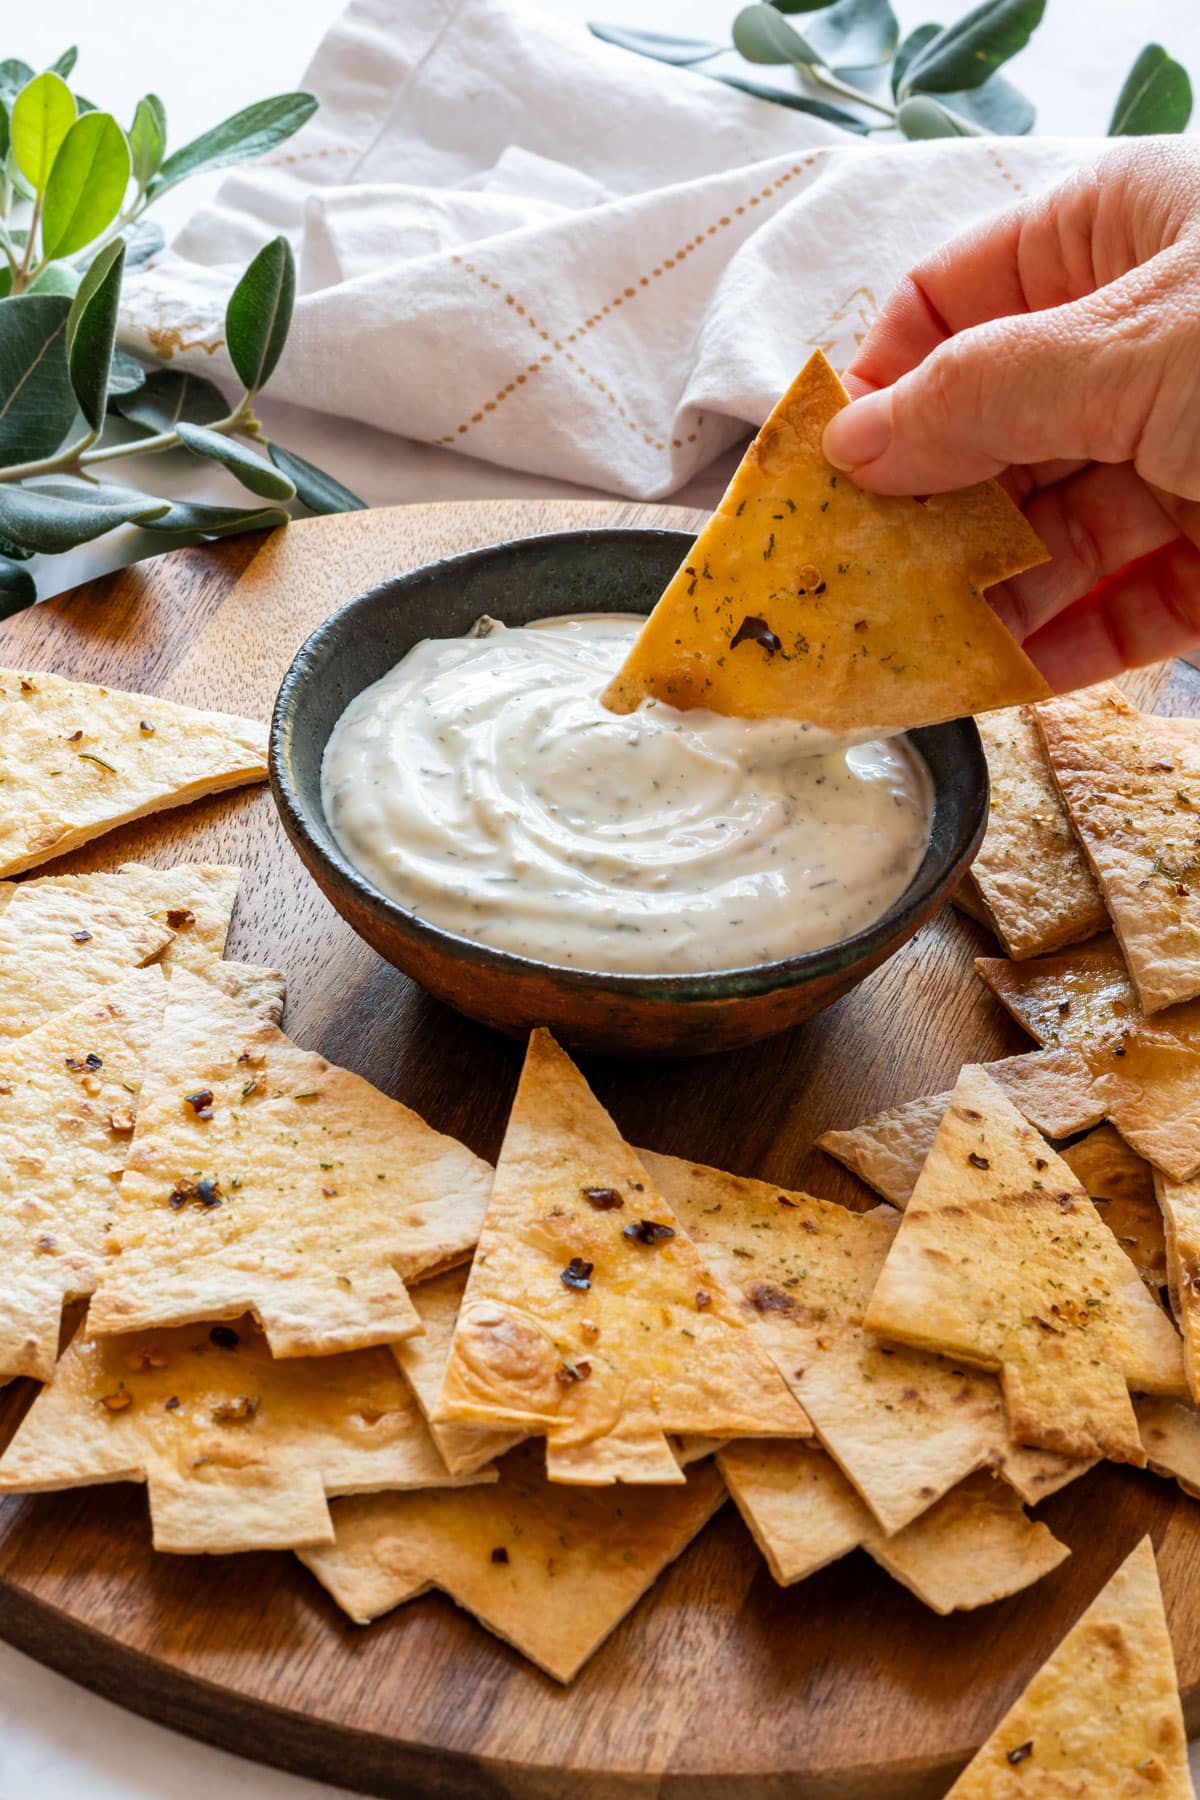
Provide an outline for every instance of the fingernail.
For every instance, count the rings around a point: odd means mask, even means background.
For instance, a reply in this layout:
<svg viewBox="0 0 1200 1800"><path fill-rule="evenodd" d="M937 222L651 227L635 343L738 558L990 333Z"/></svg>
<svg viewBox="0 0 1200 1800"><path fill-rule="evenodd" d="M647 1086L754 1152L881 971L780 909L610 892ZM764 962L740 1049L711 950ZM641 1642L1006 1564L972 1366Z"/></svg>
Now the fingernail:
<svg viewBox="0 0 1200 1800"><path fill-rule="evenodd" d="M838 412L825 428L823 443L824 455L834 467L849 472L875 460L887 450L892 438L892 397L890 389L884 389L853 402Z"/></svg>

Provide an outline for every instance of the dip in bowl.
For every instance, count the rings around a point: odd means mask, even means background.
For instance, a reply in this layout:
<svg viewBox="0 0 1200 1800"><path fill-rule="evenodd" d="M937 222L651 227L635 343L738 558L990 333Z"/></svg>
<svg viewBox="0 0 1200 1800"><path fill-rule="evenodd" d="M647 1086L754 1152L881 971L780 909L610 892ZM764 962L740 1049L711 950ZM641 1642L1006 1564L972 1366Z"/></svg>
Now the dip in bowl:
<svg viewBox="0 0 1200 1800"><path fill-rule="evenodd" d="M973 856L986 821L987 773L974 723L963 720L835 755L809 755L803 728L783 721L742 722L652 706L619 718L600 710L598 696L638 618L649 611L692 542L684 532L617 529L556 534L490 547L410 572L359 597L325 622L300 649L281 687L271 730L271 780L286 830L317 883L352 926L387 959L464 1013L513 1032L543 1023L573 1047L636 1054L693 1054L735 1047L789 1026L839 997L902 944L946 896ZM505 626L462 642L483 617Z"/></svg>

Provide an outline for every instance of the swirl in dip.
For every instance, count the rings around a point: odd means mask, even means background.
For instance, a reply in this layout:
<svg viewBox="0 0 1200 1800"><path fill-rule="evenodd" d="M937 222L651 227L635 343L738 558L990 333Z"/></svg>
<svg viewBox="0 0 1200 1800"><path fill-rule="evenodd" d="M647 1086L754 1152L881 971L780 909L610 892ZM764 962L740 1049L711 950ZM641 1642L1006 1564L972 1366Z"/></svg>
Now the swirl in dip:
<svg viewBox="0 0 1200 1800"><path fill-rule="evenodd" d="M925 763L901 738L836 749L811 727L786 720L745 720L648 701L632 714L615 717L599 700L642 624L633 614L549 619L513 630L486 619L467 637L420 642L390 673L355 698L335 726L324 755L322 788L325 813L343 853L375 887L420 918L465 937L545 963L601 972L696 973L773 962L850 937L876 920L905 889L922 861L931 829L932 789Z"/></svg>

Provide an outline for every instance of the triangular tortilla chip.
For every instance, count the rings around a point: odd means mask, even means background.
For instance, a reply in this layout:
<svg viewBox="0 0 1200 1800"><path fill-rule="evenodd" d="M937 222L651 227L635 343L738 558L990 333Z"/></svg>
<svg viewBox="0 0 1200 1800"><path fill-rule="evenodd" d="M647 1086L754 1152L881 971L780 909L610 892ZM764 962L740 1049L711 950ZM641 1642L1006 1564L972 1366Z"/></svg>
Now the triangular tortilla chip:
<svg viewBox="0 0 1200 1800"><path fill-rule="evenodd" d="M161 972L155 967L133 972L73 1010L57 1016L19 1040L0 1046L0 1384L22 1374L47 1382L55 1371L63 1302L91 1294L104 1260L104 1242L128 1148L145 1061L160 1028L167 991Z"/></svg>
<svg viewBox="0 0 1200 1800"><path fill-rule="evenodd" d="M816 1142L896 1207L906 1207L950 1100L950 1090L929 1096L923 1096L886 1111L852 1129L826 1131ZM1093 1089L1090 1070L1078 1050L1023 1054L982 1066L1024 1116L1048 1137L1066 1137L1095 1125L1104 1117L1104 1108Z"/></svg>
<svg viewBox="0 0 1200 1800"><path fill-rule="evenodd" d="M276 1026L281 1025L286 1003L286 979L282 971L259 965L224 960L208 964L203 972L204 978L221 991L266 1022Z"/></svg>
<svg viewBox="0 0 1200 1800"><path fill-rule="evenodd" d="M900 1530L973 1471L985 1466L1000 1469L1024 1494L1039 1497L1084 1471L1085 1464L1013 1446L996 1380L914 1350L882 1345L863 1330L862 1318L897 1229L895 1215L855 1213L834 1203L673 1158L643 1152L647 1169L711 1265L742 1298L744 1314L812 1421L818 1436L887 1533Z"/></svg>
<svg viewBox="0 0 1200 1800"><path fill-rule="evenodd" d="M1167 1280L1163 1223L1150 1165L1134 1152L1111 1125L1105 1124L1060 1152L1063 1160L1085 1187L1102 1218L1148 1283L1161 1288Z"/></svg>
<svg viewBox="0 0 1200 1800"><path fill-rule="evenodd" d="M146 918L139 907L33 883L22 886L0 913L0 1040L15 1040L48 1019L75 1006L150 961L171 943L172 931Z"/></svg>
<svg viewBox="0 0 1200 1800"><path fill-rule="evenodd" d="M453 1474L466 1474L511 1449L525 1435L521 1432L501 1432L463 1424L440 1424L429 1422L439 1403L456 1322L468 1280L468 1268L458 1267L421 1283L410 1296L423 1325L423 1334L392 1344L392 1351L420 1406L443 1461Z"/></svg>
<svg viewBox="0 0 1200 1800"><path fill-rule="evenodd" d="M1075 1456L1101 1455L1138 1464L1145 1462L1127 1389L1175 1395L1185 1390L1180 1339L1074 1176L981 1068L967 1065L962 1072L871 1299L864 1325L879 1336L1000 1370L1012 1434L1017 1440Z"/></svg>
<svg viewBox="0 0 1200 1800"><path fill-rule="evenodd" d="M254 721L64 679L48 673L0 670L0 877L14 874L74 849L114 827L157 811L266 777L266 727Z"/></svg>
<svg viewBox="0 0 1200 1800"><path fill-rule="evenodd" d="M950 894L951 902L965 915L990 930L998 937L999 932L972 873L969 869Z"/></svg>
<svg viewBox="0 0 1200 1800"><path fill-rule="evenodd" d="M1171 1306L1182 1335L1184 1358L1189 1388L1193 1399L1200 1400L1200 1182L1174 1180L1156 1174L1155 1183L1164 1224L1167 1277Z"/></svg>
<svg viewBox="0 0 1200 1800"><path fill-rule="evenodd" d="M115 871L39 878L19 884L5 883L0 890L0 906L5 895L56 892L135 908L167 934L161 962L168 971L182 966L204 975L223 954L241 876L236 866L187 863L162 868L127 861Z"/></svg>
<svg viewBox="0 0 1200 1800"><path fill-rule="evenodd" d="M1085 1047L1085 1054L1104 1113L1125 1139L1142 1156L1176 1180L1185 1181L1200 1172L1200 1050L1150 1023L1135 1029L1127 1028L1119 1037Z"/></svg>
<svg viewBox="0 0 1200 1800"><path fill-rule="evenodd" d="M1013 1490L989 1474L976 1475L955 1488L904 1529L887 1537L834 1462L818 1447L802 1441L738 1442L721 1451L717 1462L730 1493L778 1583L789 1586L859 1547L935 1612L942 1614L984 1606L1029 1587L1070 1554L1044 1524L1031 1522Z"/></svg>
<svg viewBox="0 0 1200 1800"><path fill-rule="evenodd" d="M716 1279L571 1061L545 1031L532 1034L455 1335L437 1419L521 1430L547 1436L547 1471L557 1480L586 1483L681 1480L666 1432L714 1435L808 1435L811 1427L729 1295Z"/></svg>
<svg viewBox="0 0 1200 1800"><path fill-rule="evenodd" d="M1048 553L1012 502L994 482L918 501L868 493L828 465L820 449L824 426L849 399L824 356L816 351L758 433L713 516L661 598L603 699L613 711L630 712L648 695L683 709L699 706L744 717L787 716L838 734L914 727L1044 697L1048 686L982 596L982 589L1046 560Z"/></svg>
<svg viewBox="0 0 1200 1800"><path fill-rule="evenodd" d="M72 1344L59 1363L54 1382L35 1402L0 1461L0 1492L45 1492L122 1480L147 1482L156 1550L219 1553L331 1543L334 1535L325 1496L453 1485L411 1394L385 1348L301 1361L274 1361L251 1319ZM494 1468L474 1478L495 1480Z"/></svg>
<svg viewBox="0 0 1200 1800"><path fill-rule="evenodd" d="M354 1621L364 1624L433 1587L441 1590L556 1680L568 1683L665 1569L682 1552L723 1503L726 1491L712 1463L700 1464L678 1488L610 1491L557 1487L541 1478L537 1449L526 1446L505 1459L499 1485L440 1493L389 1495L337 1502L332 1509L337 1540L331 1549L302 1552L301 1559Z"/></svg>
<svg viewBox="0 0 1200 1800"><path fill-rule="evenodd" d="M945 1800L1015 1800L1018 1795L1044 1800L1144 1794L1160 1800L1194 1800L1187 1760L1187 1743L1172 1648L1150 1538L1146 1536L1133 1551L1032 1680L951 1789Z"/></svg>
<svg viewBox="0 0 1200 1800"><path fill-rule="evenodd" d="M1140 1396L1135 1401L1135 1411L1149 1470L1163 1477L1175 1480L1180 1489L1191 1497L1200 1498L1200 1411L1186 1402L1164 1398Z"/></svg>
<svg viewBox="0 0 1200 1800"><path fill-rule="evenodd" d="M255 1313L276 1356L309 1356L392 1341L421 1330L404 1285L465 1259L477 1238L492 1174L487 1164L358 1077L303 1049L205 982L181 969L170 978L164 1023L151 1051L125 1176L115 1203L102 1280L89 1310L88 1333L109 1334Z"/></svg>
<svg viewBox="0 0 1200 1800"><path fill-rule="evenodd" d="M1114 686L1108 684L1061 698L1038 709L1038 719L1055 778L1102 891L1145 1014L1200 995L1200 723L1187 735L1174 720L1166 730L1160 721L1139 713Z"/></svg>
<svg viewBox="0 0 1200 1800"><path fill-rule="evenodd" d="M1108 927L1108 916L1095 879L1076 840L1065 807L1053 779L1031 707L1018 707L989 714L978 721L990 777L990 804L986 834L971 871L994 928L1010 957L1026 959L1091 937Z"/></svg>

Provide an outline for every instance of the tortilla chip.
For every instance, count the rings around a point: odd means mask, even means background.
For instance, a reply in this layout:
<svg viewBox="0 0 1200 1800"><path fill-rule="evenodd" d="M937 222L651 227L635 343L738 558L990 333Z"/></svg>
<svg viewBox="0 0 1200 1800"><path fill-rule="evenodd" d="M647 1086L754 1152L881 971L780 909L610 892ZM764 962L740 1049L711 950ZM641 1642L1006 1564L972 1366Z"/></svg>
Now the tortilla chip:
<svg viewBox="0 0 1200 1800"><path fill-rule="evenodd" d="M431 1423L431 1417L439 1403L455 1327L467 1281L468 1269L460 1266L421 1283L410 1296L423 1325L423 1334L392 1344L392 1351L416 1398L443 1461L453 1474L467 1474L510 1449L525 1435L520 1432L500 1432L467 1425Z"/></svg>
<svg viewBox="0 0 1200 1800"><path fill-rule="evenodd" d="M1029 1521L1015 1492L989 1474L975 1475L952 1490L905 1529L887 1537L833 1461L820 1448L800 1441L739 1442L721 1451L717 1462L731 1495L778 1583L789 1586L859 1547L935 1612L944 1614L988 1604L1029 1587L1070 1554L1043 1524Z"/></svg>
<svg viewBox="0 0 1200 1800"><path fill-rule="evenodd" d="M1179 1182L1200 1173L1200 1050L1150 1024L1126 1031L1116 1039L1086 1047L1085 1053L1105 1115L1127 1141L1142 1156Z"/></svg>
<svg viewBox="0 0 1200 1800"><path fill-rule="evenodd" d="M181 966L206 975L211 965L223 955L239 884L240 869L233 866L187 863L161 868L130 862L121 864L116 871L40 878L20 884L5 884L4 891L21 895L52 891L137 909L165 933L165 947L161 960L168 972Z"/></svg>
<svg viewBox="0 0 1200 1800"><path fill-rule="evenodd" d="M209 964L203 972L204 978L226 995L267 1023L277 1026L281 1025L286 1003L286 979L282 971L263 966L231 961L217 961Z"/></svg>
<svg viewBox="0 0 1200 1800"><path fill-rule="evenodd" d="M1102 1218L1147 1282L1158 1288L1166 1285L1166 1256L1162 1218L1150 1165L1134 1152L1111 1125L1104 1124L1061 1152L1062 1159L1084 1186Z"/></svg>
<svg viewBox="0 0 1200 1800"><path fill-rule="evenodd" d="M968 870L951 893L951 902L965 915L999 936L999 932L970 870Z"/></svg>
<svg viewBox="0 0 1200 1800"><path fill-rule="evenodd" d="M1058 699L1038 709L1038 719L1055 778L1103 894L1144 1012L1150 1014L1200 993L1200 726L1185 734L1179 721L1164 723L1137 712L1116 687L1106 684Z"/></svg>
<svg viewBox="0 0 1200 1800"><path fill-rule="evenodd" d="M743 717L787 716L836 733L906 729L1045 697L1046 683L986 602L980 590L1047 559L1047 551L1005 493L992 482L925 500L868 494L826 462L820 447L824 426L849 399L824 356L816 351L759 432L712 517L669 585L603 699L614 712L629 712L648 696L684 709L698 706Z"/></svg>
<svg viewBox="0 0 1200 1800"><path fill-rule="evenodd" d="M1135 1401L1135 1411L1149 1470L1162 1477L1175 1480L1180 1489L1191 1497L1200 1498L1200 1414L1195 1407L1183 1401L1139 1396Z"/></svg>
<svg viewBox="0 0 1200 1800"><path fill-rule="evenodd" d="M1020 959L1043 954L1091 937L1108 927L1108 917L1097 883L1075 838L1065 806L1056 787L1031 707L1018 707L986 715L977 722L990 774L990 803L987 830L971 871L994 928L1009 956Z"/></svg>
<svg viewBox="0 0 1200 1800"><path fill-rule="evenodd" d="M17 1039L56 1014L69 1010L150 961L171 943L171 930L147 919L138 907L74 893L39 883L24 884L0 913L0 1041Z"/></svg>
<svg viewBox="0 0 1200 1800"><path fill-rule="evenodd" d="M1045 1494L1083 1470L1083 1464L1016 1449L1009 1437L1002 1399L995 1379L915 1351L888 1347L863 1331L862 1318L898 1225L894 1214L859 1214L827 1201L670 1157L643 1152L647 1169L713 1268L741 1297L743 1313L811 1419L820 1439L887 1533L900 1530L977 1468L996 1467L1026 1492Z"/></svg>
<svg viewBox="0 0 1200 1800"><path fill-rule="evenodd" d="M1176 1181L1158 1174L1155 1181L1164 1224L1167 1276L1171 1306L1182 1335L1184 1358L1189 1388L1193 1399L1200 1399L1200 1183L1193 1181Z"/></svg>
<svg viewBox="0 0 1200 1800"><path fill-rule="evenodd" d="M1012 1436L1022 1442L1080 1457L1100 1455L1140 1465L1145 1462L1127 1389L1174 1395L1185 1390L1180 1339L1072 1173L979 1066L964 1067L867 1309L865 1328L883 1337L1000 1370Z"/></svg>
<svg viewBox="0 0 1200 1800"><path fill-rule="evenodd" d="M128 1165L113 1210L102 1278L89 1310L88 1334L101 1335L256 1314L276 1356L310 1356L393 1341L422 1329L404 1285L464 1260L477 1238L492 1173L487 1164L361 1079L300 1048L205 981L182 969L171 977L163 1025L150 1054Z"/></svg>
<svg viewBox="0 0 1200 1800"><path fill-rule="evenodd" d="M1141 1541L1039 1671L950 1790L945 1800L1015 1800L1019 1797L1154 1795L1159 1800L1194 1800L1187 1760L1187 1742L1172 1650L1151 1542L1148 1536Z"/></svg>
<svg viewBox="0 0 1200 1800"><path fill-rule="evenodd" d="M0 1046L0 1384L23 1374L47 1382L54 1374L64 1302L91 1294L104 1261L104 1242L128 1148L144 1065L161 1026L167 987L157 967L132 972L71 1011L60 1014L20 1039Z"/></svg>
<svg viewBox="0 0 1200 1800"><path fill-rule="evenodd" d="M184 1553L223 1553L333 1543L326 1495L453 1485L416 1404L387 1350L366 1350L301 1362L274 1362L251 1319L233 1325L197 1326L71 1344L59 1364L53 1384L36 1400L0 1461L0 1492L45 1492L122 1480L147 1482L156 1550ZM496 1480L494 1468L474 1478Z"/></svg>
<svg viewBox="0 0 1200 1800"><path fill-rule="evenodd" d="M666 1437L668 1431L715 1435L807 1435L812 1428L740 1313L738 1302L712 1273L571 1061L544 1030L533 1033L455 1333L437 1420L521 1430L547 1436L547 1473L561 1481L592 1483L680 1480Z"/></svg>
<svg viewBox="0 0 1200 1800"><path fill-rule="evenodd" d="M428 1494L390 1495L338 1502L332 1509L337 1540L331 1549L302 1552L301 1559L351 1618L362 1625L430 1588L440 1589L557 1681L568 1683L665 1569L681 1553L724 1502L725 1489L712 1463L699 1464L681 1487L610 1492L556 1486L541 1478L536 1447L527 1446L506 1458L499 1485Z"/></svg>
<svg viewBox="0 0 1200 1800"><path fill-rule="evenodd" d="M65 679L48 673L0 670L0 877L14 874L75 849L112 828L157 811L266 777L266 727L254 721Z"/></svg>
<svg viewBox="0 0 1200 1800"><path fill-rule="evenodd" d="M949 1091L921 1097L884 1112L854 1128L824 1132L815 1142L891 1203L901 1208L906 1207L952 1095ZM1028 1120L1050 1137L1067 1137L1097 1124L1105 1110L1093 1089L1090 1071L1079 1051L1063 1050L1009 1057L983 1067Z"/></svg>

